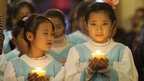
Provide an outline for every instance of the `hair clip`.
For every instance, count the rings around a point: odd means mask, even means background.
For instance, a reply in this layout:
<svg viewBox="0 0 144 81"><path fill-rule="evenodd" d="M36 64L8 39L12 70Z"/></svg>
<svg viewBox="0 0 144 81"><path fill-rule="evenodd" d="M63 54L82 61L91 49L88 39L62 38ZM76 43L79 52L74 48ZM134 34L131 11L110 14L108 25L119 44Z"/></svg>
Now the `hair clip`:
<svg viewBox="0 0 144 81"><path fill-rule="evenodd" d="M51 21L53 19L49 18L47 18Z"/></svg>
<svg viewBox="0 0 144 81"><path fill-rule="evenodd" d="M24 16L22 20L25 21L30 17L26 16L25 17Z"/></svg>

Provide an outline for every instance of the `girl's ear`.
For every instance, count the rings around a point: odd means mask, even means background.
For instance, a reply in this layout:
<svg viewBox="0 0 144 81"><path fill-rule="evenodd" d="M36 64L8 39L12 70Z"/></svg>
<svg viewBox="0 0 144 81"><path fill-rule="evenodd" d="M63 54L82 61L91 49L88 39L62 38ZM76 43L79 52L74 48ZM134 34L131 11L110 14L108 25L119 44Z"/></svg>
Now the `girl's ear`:
<svg viewBox="0 0 144 81"><path fill-rule="evenodd" d="M84 21L84 24L87 30L88 31L89 31L88 28L88 23L87 25L86 21Z"/></svg>
<svg viewBox="0 0 144 81"><path fill-rule="evenodd" d="M115 29L116 27L116 21L113 21L112 25L112 29Z"/></svg>
<svg viewBox="0 0 144 81"><path fill-rule="evenodd" d="M111 37L112 37L116 34L117 28L116 27L116 23L115 20L112 24L112 33Z"/></svg>
<svg viewBox="0 0 144 81"><path fill-rule="evenodd" d="M27 31L26 36L29 41L33 41L34 40L34 36L33 33L29 32L28 33Z"/></svg>

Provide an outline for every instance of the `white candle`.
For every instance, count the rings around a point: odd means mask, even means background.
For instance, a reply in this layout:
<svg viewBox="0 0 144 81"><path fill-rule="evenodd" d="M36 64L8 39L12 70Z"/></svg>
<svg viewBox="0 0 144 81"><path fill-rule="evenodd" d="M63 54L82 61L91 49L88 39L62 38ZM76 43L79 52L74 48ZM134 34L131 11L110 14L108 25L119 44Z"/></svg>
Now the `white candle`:
<svg viewBox="0 0 144 81"><path fill-rule="evenodd" d="M100 59L101 58L105 58L105 53L100 50L96 50L93 54L92 52L92 58L96 57L96 58Z"/></svg>
<svg viewBox="0 0 144 81"><path fill-rule="evenodd" d="M40 67L37 67L33 69L32 72L32 73L36 73L40 76L44 76L46 72L45 71L45 70Z"/></svg>

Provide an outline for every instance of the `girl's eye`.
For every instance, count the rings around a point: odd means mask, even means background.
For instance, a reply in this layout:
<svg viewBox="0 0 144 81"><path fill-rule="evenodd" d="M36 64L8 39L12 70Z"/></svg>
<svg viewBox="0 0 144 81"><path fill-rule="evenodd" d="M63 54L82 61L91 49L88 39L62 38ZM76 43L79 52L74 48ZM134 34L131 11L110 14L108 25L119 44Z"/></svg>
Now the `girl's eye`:
<svg viewBox="0 0 144 81"><path fill-rule="evenodd" d="M48 35L48 33L43 33L44 35Z"/></svg>
<svg viewBox="0 0 144 81"><path fill-rule="evenodd" d="M91 23L90 25L95 26L96 24L95 23Z"/></svg>
<svg viewBox="0 0 144 81"><path fill-rule="evenodd" d="M103 23L103 25L108 25L108 23Z"/></svg>

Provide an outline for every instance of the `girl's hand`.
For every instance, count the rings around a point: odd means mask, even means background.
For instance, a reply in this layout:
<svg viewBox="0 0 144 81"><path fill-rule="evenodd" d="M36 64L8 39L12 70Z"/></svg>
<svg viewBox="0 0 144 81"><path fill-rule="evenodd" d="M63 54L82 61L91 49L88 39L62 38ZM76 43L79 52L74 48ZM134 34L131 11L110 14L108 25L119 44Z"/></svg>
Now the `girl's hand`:
<svg viewBox="0 0 144 81"><path fill-rule="evenodd" d="M87 64L87 69L88 73L90 73L94 72L98 70L98 59L96 57L94 58L89 59L88 66Z"/></svg>
<svg viewBox="0 0 144 81"><path fill-rule="evenodd" d="M98 70L100 70L107 69L109 65L108 60L107 58L100 58L98 61Z"/></svg>
<svg viewBox="0 0 144 81"><path fill-rule="evenodd" d="M106 69L108 68L109 62L108 64L108 59L106 58L101 58L99 59L95 57L95 58L90 59L88 63L87 69L88 73L90 73L101 70Z"/></svg>
<svg viewBox="0 0 144 81"><path fill-rule="evenodd" d="M29 73L27 79L29 81L38 81L38 74L34 73Z"/></svg>
<svg viewBox="0 0 144 81"><path fill-rule="evenodd" d="M49 77L45 76L39 76L38 80L39 79L38 81L49 81L51 79Z"/></svg>
<svg viewBox="0 0 144 81"><path fill-rule="evenodd" d="M46 76L39 76L38 74L34 73L29 73L27 79L29 81L49 81L50 78Z"/></svg>

